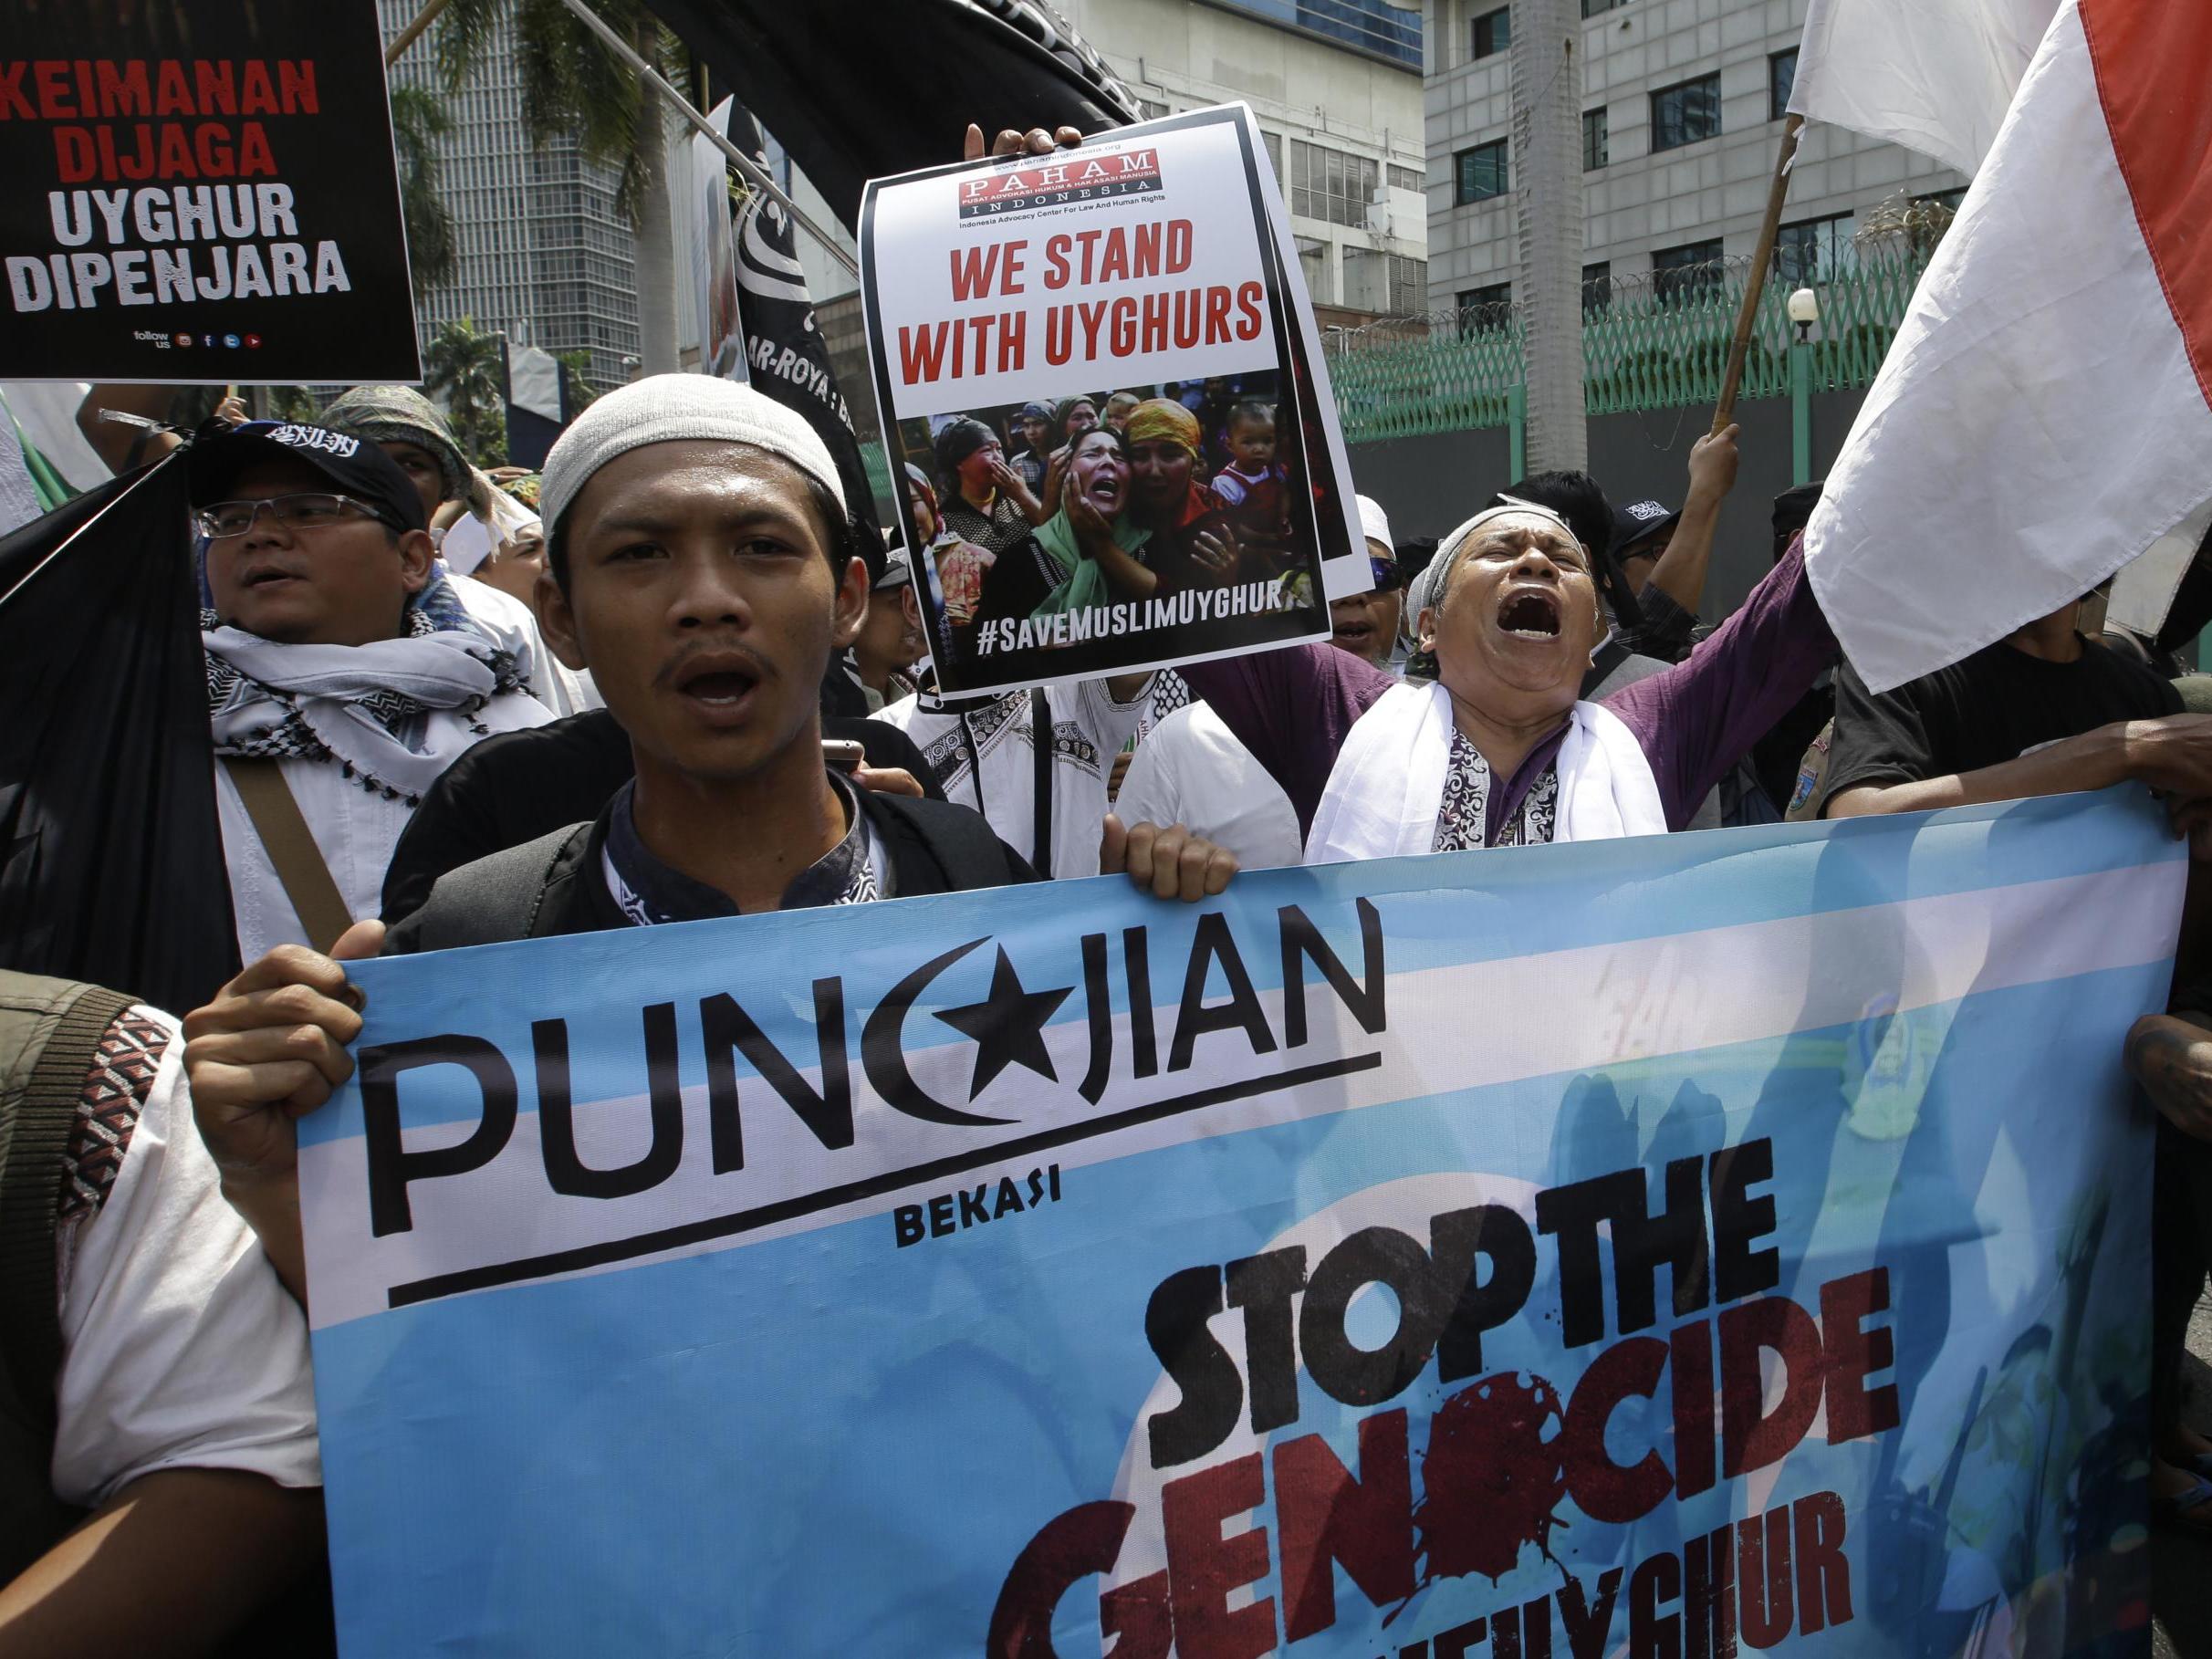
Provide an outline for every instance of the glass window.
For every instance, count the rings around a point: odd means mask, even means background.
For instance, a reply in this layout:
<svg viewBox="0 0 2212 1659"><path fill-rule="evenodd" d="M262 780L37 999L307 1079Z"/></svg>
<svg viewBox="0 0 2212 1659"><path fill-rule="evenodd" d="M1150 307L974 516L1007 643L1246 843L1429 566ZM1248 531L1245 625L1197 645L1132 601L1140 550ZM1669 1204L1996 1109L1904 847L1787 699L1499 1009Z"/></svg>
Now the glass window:
<svg viewBox="0 0 2212 1659"><path fill-rule="evenodd" d="M1268 160L1279 184L1285 181L1283 167L1283 141L1280 134L1262 130L1262 140Z"/></svg>
<svg viewBox="0 0 2212 1659"><path fill-rule="evenodd" d="M1799 57L1799 48L1794 47L1769 55L1769 120L1781 120L1787 115Z"/></svg>
<svg viewBox="0 0 2212 1659"><path fill-rule="evenodd" d="M1507 51L1511 42L1511 10L1508 5L1475 17L1471 26L1471 58L1478 60Z"/></svg>
<svg viewBox="0 0 2212 1659"><path fill-rule="evenodd" d="M1511 283L1507 282L1460 291L1456 296L1458 309L1458 333L1464 338L1503 330L1509 326L1511 318Z"/></svg>
<svg viewBox="0 0 2212 1659"><path fill-rule="evenodd" d="M1602 107L1584 112L1581 117L1582 135L1582 163L1585 172L1606 167L1609 160L1609 120L1607 108Z"/></svg>
<svg viewBox="0 0 2212 1659"><path fill-rule="evenodd" d="M1584 265L1581 270L1584 315L1602 314L1609 308L1611 300L1611 268L1609 260Z"/></svg>
<svg viewBox="0 0 2212 1659"><path fill-rule="evenodd" d="M1366 226L1369 207L1381 178L1381 164L1372 160L1293 140L1290 146L1289 206L1292 214L1356 227Z"/></svg>
<svg viewBox="0 0 2212 1659"><path fill-rule="evenodd" d="M1418 193L1424 189L1424 178L1419 171L1393 164L1388 167L1388 181L1391 188Z"/></svg>
<svg viewBox="0 0 2212 1659"><path fill-rule="evenodd" d="M1857 227L1855 214L1849 214L1782 224L1779 230L1773 254L1775 279L1790 287L1833 281L1838 272L1856 265L1856 246L1852 238Z"/></svg>
<svg viewBox="0 0 2212 1659"><path fill-rule="evenodd" d="M1719 290L1724 284L1723 245L1718 237L1654 251L1652 256L1655 293L1662 303L1689 298Z"/></svg>
<svg viewBox="0 0 2212 1659"><path fill-rule="evenodd" d="M1418 72L1422 65L1422 22L1416 7L1414 16L1386 0L1296 0L1295 21L1299 27L1341 40L1360 49L1403 63ZM1270 0L1268 4L1246 6L1269 16L1284 16L1291 11L1281 0Z"/></svg>
<svg viewBox="0 0 2212 1659"><path fill-rule="evenodd" d="M1652 93L1652 149L1654 152L1673 149L1716 136L1720 132L1719 76L1714 73Z"/></svg>
<svg viewBox="0 0 2212 1659"><path fill-rule="evenodd" d="M1585 19L1600 15L1625 3L1627 0L1581 0L1581 16Z"/></svg>
<svg viewBox="0 0 2212 1659"><path fill-rule="evenodd" d="M1407 315L1424 308L1426 286L1425 260L1408 256L1393 255L1389 256L1389 308L1394 315Z"/></svg>
<svg viewBox="0 0 2212 1659"><path fill-rule="evenodd" d="M1507 140L1500 139L1457 152L1456 159L1456 204L1468 204L1505 195L1509 187Z"/></svg>
<svg viewBox="0 0 2212 1659"><path fill-rule="evenodd" d="M1164 103L1141 98L1136 100L1141 118L1148 120L1163 118L1170 113L1169 106Z"/></svg>

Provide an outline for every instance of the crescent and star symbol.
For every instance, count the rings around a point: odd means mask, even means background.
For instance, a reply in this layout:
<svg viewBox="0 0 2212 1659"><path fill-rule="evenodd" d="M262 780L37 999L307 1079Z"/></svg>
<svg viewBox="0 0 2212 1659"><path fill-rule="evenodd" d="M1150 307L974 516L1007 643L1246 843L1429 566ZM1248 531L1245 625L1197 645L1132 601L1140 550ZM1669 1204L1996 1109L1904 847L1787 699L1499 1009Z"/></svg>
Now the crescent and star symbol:
<svg viewBox="0 0 2212 1659"><path fill-rule="evenodd" d="M1044 1026L1074 986L1032 992L1024 987L1005 949L999 945L988 993L981 1002L934 1012L934 1017L972 1038L977 1046L969 1094L970 1103L1010 1064L1018 1064L1056 1083L1058 1080L1043 1036ZM904 1055L904 1017L939 975L989 940L986 936L952 947L904 976L869 1016L863 1028L862 1060L868 1078L886 1104L913 1118L955 1127L995 1126L1018 1121L963 1111L932 1097L913 1080Z"/></svg>
<svg viewBox="0 0 2212 1659"><path fill-rule="evenodd" d="M972 1102L1009 1064L1017 1063L1052 1081L1059 1080L1042 1035L1047 1021L1071 992L1072 986L1036 992L1025 991L1007 953L999 945L989 989L984 1001L934 1013L934 1017L972 1038L977 1045L969 1098Z"/></svg>

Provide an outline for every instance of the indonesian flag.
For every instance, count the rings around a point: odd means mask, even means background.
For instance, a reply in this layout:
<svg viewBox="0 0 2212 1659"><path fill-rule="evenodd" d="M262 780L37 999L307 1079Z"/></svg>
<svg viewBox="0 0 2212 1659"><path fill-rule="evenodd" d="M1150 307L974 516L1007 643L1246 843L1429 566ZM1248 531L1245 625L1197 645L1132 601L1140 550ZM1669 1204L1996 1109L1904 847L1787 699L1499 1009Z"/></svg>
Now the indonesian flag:
<svg viewBox="0 0 2212 1659"><path fill-rule="evenodd" d="M2212 501L2212 6L2196 0L2062 0L2027 68L1958 214L1928 269L1831 475L1805 537L1810 579L1851 660L1872 688L1882 691L1945 665L2081 596ZM1854 58L1859 103L1941 119L1941 99L1911 89L1926 59L1904 49L1892 61ZM2019 12L2032 0L1856 0L1861 15L1946 14L1959 29ZM1815 63L1813 110L1834 89L1838 65ZM1974 99L1968 77L1956 142L1970 146ZM1900 23L1899 41L1931 39ZM1809 24L1805 52L1824 44Z"/></svg>

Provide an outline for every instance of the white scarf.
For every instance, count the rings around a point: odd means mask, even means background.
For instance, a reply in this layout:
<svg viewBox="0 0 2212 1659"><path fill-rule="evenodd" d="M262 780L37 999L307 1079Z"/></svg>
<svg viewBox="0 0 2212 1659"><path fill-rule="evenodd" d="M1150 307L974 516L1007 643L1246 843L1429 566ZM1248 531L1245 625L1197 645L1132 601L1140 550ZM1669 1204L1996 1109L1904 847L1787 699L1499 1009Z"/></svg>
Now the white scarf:
<svg viewBox="0 0 2212 1659"><path fill-rule="evenodd" d="M1390 689L1353 725L1337 757L1308 838L1304 862L1318 864L1368 858L1423 854L1434 850L1454 727L1450 694L1441 683L1397 684ZM1590 840L1665 833L1668 828L1654 776L1639 743L1622 720L1596 704L1577 702L1558 758L1559 806L1555 841Z"/></svg>
<svg viewBox="0 0 2212 1659"><path fill-rule="evenodd" d="M541 703L513 685L513 666L482 632L467 629L443 629L355 646L277 643L231 626L218 626L203 631L212 667L224 663L237 677L222 686L210 715L217 753L334 760L365 788L414 803L457 756L484 735L541 725L552 716Z"/></svg>

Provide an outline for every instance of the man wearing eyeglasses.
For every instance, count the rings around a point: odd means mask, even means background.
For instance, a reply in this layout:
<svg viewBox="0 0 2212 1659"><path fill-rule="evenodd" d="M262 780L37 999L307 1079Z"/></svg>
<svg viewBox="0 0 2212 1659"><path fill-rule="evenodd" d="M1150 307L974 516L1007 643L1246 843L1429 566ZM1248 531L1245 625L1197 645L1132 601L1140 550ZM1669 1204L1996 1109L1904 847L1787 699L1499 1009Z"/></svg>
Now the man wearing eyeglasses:
<svg viewBox="0 0 2212 1659"><path fill-rule="evenodd" d="M544 724L551 714L527 692L531 668L470 616L437 569L418 491L375 442L314 425L262 422L198 437L187 460L212 607L202 616L218 777L218 804L242 960L251 961L286 942L327 946L348 921L377 915L382 878L396 842L424 791L457 756L485 735Z"/></svg>

